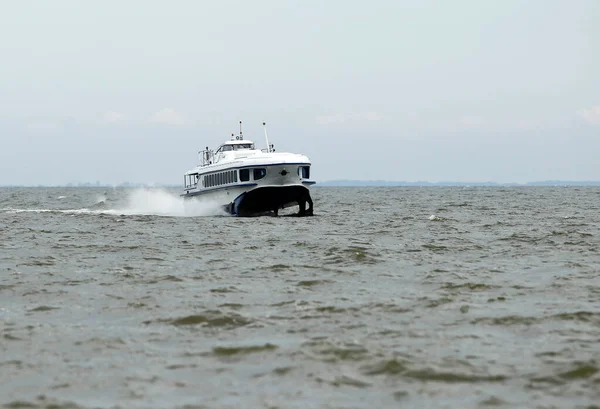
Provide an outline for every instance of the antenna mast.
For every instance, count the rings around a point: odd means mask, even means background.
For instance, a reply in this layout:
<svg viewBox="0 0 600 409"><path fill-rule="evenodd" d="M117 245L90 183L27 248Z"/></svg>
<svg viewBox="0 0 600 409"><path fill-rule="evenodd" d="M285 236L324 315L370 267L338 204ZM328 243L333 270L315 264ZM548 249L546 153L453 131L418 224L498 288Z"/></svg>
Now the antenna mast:
<svg viewBox="0 0 600 409"><path fill-rule="evenodd" d="M239 121L240 127L240 140L243 140L242 131L242 121Z"/></svg>
<svg viewBox="0 0 600 409"><path fill-rule="evenodd" d="M271 145L270 147L268 137L267 135L266 122L263 122L263 124L265 136L267 147L267 152L270 153L271 151Z"/></svg>

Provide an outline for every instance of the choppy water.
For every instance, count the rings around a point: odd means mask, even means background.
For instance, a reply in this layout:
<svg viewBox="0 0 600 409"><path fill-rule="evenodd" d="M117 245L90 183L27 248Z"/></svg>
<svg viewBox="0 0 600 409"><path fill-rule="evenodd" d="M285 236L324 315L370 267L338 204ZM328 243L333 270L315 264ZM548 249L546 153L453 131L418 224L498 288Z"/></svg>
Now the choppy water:
<svg viewBox="0 0 600 409"><path fill-rule="evenodd" d="M0 404L7 408L394 408L599 408L600 399L600 188L313 188L315 218L238 218L223 216L211 206L200 206L187 218L175 190L59 188L0 188Z"/></svg>

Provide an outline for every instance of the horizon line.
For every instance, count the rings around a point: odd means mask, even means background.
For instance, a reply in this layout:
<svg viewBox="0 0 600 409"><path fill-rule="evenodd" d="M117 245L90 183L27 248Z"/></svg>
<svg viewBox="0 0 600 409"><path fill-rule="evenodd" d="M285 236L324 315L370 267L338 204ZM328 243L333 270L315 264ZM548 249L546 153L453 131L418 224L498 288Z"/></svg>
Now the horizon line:
<svg viewBox="0 0 600 409"><path fill-rule="evenodd" d="M523 182L508 182L486 181L482 182L468 181L428 181L424 180L416 181L403 181L379 179L360 180L356 179L331 179L331 180L316 181L315 187L320 185L330 187L353 187L370 186L374 187L411 186L533 186L555 186L559 185L582 186L600 186L600 180L568 180L552 179ZM180 184L161 183L124 182L114 183L86 182L68 182L70 183L50 184L0 184L0 187L150 187L166 187L173 188L180 187Z"/></svg>

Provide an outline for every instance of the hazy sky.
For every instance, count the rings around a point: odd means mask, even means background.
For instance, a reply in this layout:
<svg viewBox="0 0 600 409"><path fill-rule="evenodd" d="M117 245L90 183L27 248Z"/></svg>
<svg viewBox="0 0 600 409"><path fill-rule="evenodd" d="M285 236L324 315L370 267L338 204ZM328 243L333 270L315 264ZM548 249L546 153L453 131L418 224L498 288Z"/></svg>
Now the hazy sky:
<svg viewBox="0 0 600 409"><path fill-rule="evenodd" d="M280 150L307 154L313 162L312 176L319 181L334 179L521 182L551 179L574 180L600 180L600 0L465 0L361 1L343 0L268 1L0 0L0 184L65 184L71 182L104 182L181 183L183 173L197 163L197 151L206 145L215 148L244 122L244 135L264 147L261 123L267 121L270 141Z"/></svg>

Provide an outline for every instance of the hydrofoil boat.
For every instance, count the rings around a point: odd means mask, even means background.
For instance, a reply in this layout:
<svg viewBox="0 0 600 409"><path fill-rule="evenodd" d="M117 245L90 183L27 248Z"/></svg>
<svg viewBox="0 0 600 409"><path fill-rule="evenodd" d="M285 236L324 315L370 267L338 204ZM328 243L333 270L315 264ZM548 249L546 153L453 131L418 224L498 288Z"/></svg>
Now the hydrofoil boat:
<svg viewBox="0 0 600 409"><path fill-rule="evenodd" d="M240 120L240 130L239 135L232 134L231 139L220 145L215 151L207 147L199 152L200 164L184 174L184 191L182 195L185 200L204 200L219 203L228 214L240 216L278 215L281 209L298 206L298 216L306 216L313 215L313 202L308 188L316 182L311 179L311 162L306 155L284 152L276 152L273 144L269 144L265 122L263 124L267 148L258 149L252 141L243 138Z"/></svg>

